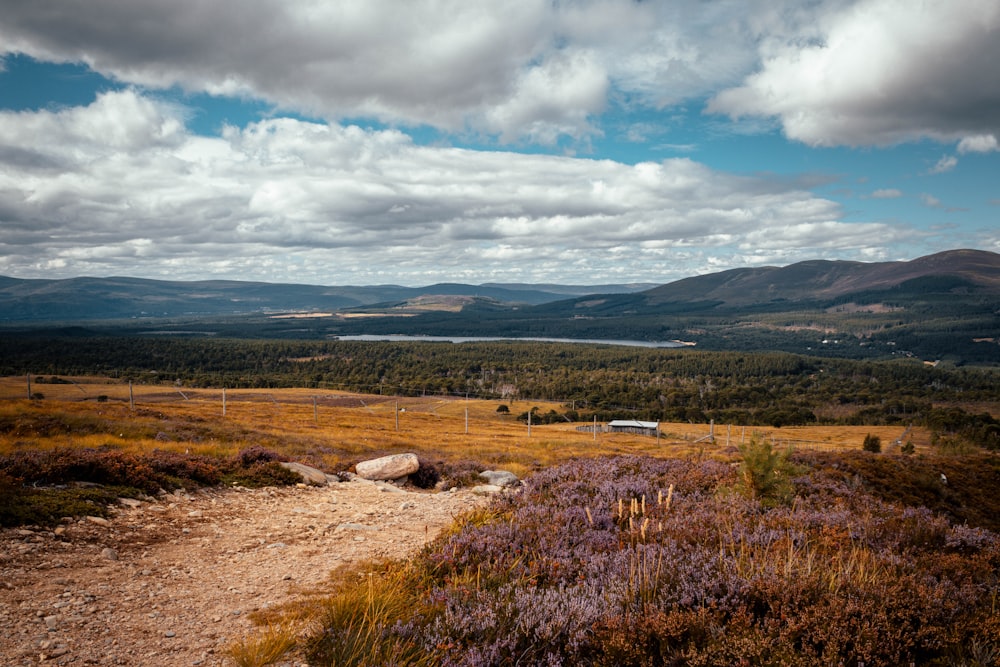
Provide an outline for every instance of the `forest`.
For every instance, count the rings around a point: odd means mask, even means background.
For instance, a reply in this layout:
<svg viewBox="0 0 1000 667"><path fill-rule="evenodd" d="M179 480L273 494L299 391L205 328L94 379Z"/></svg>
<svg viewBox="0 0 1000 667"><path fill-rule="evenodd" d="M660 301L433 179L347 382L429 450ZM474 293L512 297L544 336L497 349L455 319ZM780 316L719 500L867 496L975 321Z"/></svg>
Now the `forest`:
<svg viewBox="0 0 1000 667"><path fill-rule="evenodd" d="M146 383L157 381L177 386L242 388L301 387L403 396L437 394L508 400L536 399L562 402L563 412L548 417L573 421L632 419L780 426L811 424L894 425L921 424L992 449L1000 449L1000 423L989 410L996 407L999 373L997 369L932 366L909 359L870 361L816 357L782 352L741 352L659 349L607 345L502 341L473 343L249 340L207 338L64 336L0 335L0 375L33 375L38 396L44 396L44 383L58 381L61 375L100 375Z"/></svg>

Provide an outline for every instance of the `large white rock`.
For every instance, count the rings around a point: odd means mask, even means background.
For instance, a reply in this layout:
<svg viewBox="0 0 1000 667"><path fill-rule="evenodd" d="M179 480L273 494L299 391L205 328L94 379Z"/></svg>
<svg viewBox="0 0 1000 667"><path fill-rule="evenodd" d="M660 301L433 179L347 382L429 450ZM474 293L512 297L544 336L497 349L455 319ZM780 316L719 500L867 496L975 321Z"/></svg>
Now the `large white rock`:
<svg viewBox="0 0 1000 667"><path fill-rule="evenodd" d="M520 485L520 481L518 477L509 471L497 470L489 470L479 473L479 477L486 480L489 485L493 485L501 487L516 487Z"/></svg>
<svg viewBox="0 0 1000 667"><path fill-rule="evenodd" d="M364 479L373 480L386 480L395 479L409 475L420 469L417 455L410 453L382 457L381 458L359 462L356 466L357 474Z"/></svg>

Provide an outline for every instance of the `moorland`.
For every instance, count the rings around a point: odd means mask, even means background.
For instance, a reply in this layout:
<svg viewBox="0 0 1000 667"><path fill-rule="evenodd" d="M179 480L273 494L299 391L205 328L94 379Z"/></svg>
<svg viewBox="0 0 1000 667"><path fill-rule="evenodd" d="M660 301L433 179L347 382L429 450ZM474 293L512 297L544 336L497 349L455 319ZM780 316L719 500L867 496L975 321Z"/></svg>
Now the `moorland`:
<svg viewBox="0 0 1000 667"><path fill-rule="evenodd" d="M812 262L786 267L726 272L657 287L595 295L533 290L531 297L445 286L439 295L394 293L391 301L349 304L360 292L326 313L323 289L308 293L299 311L183 314L188 297L228 302L247 285L156 285L172 314L101 320L101 293L81 301L90 317L63 321L47 316L81 295L75 285L2 280L9 315L0 336L0 520L37 537L80 516L113 517L120 498L144 499L167 490L223 489L295 484L280 462L293 459L335 474L382 453L416 452L422 468L410 481L413 494L473 486L484 468L504 468L524 479L524 486L458 518L450 529L407 559L362 563L300 600L255 616L260 632L232 640L229 664L261 665L293 660L316 665L1000 665L1000 342L998 258L994 253L955 251L910 262L874 264ZM347 341L342 334L387 333L683 340L682 348L502 341L467 343ZM655 435L606 432L602 427L614 418L658 422ZM115 292L119 317L135 303Z"/></svg>

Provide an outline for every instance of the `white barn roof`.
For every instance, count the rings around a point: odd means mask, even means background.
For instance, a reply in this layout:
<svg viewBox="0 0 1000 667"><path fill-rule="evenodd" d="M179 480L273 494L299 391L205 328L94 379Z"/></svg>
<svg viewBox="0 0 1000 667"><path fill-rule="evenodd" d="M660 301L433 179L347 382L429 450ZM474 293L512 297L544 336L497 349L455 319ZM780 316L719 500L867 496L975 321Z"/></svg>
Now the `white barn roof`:
<svg viewBox="0 0 1000 667"><path fill-rule="evenodd" d="M632 420L613 420L608 423L608 427L647 429L658 429L659 423L655 422Z"/></svg>

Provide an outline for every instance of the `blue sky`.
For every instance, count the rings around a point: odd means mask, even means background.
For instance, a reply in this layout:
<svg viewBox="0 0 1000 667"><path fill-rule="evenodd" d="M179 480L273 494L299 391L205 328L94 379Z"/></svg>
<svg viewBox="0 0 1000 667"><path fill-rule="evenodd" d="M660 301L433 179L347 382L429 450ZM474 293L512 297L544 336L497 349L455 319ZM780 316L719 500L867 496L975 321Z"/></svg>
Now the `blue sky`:
<svg viewBox="0 0 1000 667"><path fill-rule="evenodd" d="M185 280L218 278L332 284L468 282L657 283L740 266L781 265L816 258L868 261L907 260L954 247L1000 251L1000 0L907 1L901 0L731 0L660 2L621 0L514 0L510 2L349 0L295 4L276 0L90 0L85 11L57 0L13 0L0 28L0 274L23 278L123 275Z"/></svg>

